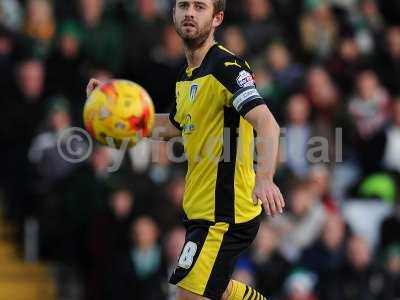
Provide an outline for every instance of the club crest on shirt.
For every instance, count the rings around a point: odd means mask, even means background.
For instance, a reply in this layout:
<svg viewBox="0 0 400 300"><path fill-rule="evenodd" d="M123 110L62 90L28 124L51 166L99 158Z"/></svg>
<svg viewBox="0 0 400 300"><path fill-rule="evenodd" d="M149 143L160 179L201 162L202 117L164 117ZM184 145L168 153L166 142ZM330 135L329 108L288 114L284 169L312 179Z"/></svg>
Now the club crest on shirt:
<svg viewBox="0 0 400 300"><path fill-rule="evenodd" d="M196 98L197 93L199 88L199 85L195 83L193 84L191 84L190 89L189 97L191 102L194 102Z"/></svg>
<svg viewBox="0 0 400 300"><path fill-rule="evenodd" d="M253 75L248 72L244 70L242 70L239 74L237 78L236 79L237 82L240 87L246 87L253 86L255 85Z"/></svg>

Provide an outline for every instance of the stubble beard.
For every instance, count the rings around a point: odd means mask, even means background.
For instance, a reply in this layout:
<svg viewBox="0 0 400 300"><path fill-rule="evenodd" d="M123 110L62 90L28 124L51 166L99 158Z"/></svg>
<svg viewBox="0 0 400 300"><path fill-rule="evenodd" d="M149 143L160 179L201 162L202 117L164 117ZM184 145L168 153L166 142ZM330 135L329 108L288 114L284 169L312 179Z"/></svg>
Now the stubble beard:
<svg viewBox="0 0 400 300"><path fill-rule="evenodd" d="M212 29L212 23L210 23L200 31L199 30L197 34L193 36L189 36L182 31L180 27L176 25L175 27L178 34L181 38L188 49L195 50L200 48L205 44L211 33Z"/></svg>

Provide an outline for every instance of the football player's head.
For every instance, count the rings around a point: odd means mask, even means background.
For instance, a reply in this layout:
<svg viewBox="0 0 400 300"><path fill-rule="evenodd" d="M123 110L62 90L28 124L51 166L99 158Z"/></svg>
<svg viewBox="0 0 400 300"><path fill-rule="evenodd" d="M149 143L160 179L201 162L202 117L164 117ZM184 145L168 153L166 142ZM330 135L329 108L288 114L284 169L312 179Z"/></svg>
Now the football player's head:
<svg viewBox="0 0 400 300"><path fill-rule="evenodd" d="M216 29L223 22L226 0L176 0L173 12L173 18L176 29L178 33L185 43L187 47L195 49L203 45L207 41L209 37L213 35Z"/></svg>

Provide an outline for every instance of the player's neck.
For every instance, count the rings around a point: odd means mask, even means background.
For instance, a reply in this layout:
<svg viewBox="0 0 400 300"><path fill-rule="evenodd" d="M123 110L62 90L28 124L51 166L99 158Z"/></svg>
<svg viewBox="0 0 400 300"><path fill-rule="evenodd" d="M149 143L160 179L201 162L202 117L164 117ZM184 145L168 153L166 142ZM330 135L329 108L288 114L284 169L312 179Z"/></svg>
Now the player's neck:
<svg viewBox="0 0 400 300"><path fill-rule="evenodd" d="M200 66L204 58L208 52L211 47L216 44L216 43L213 36L210 36L203 44L203 45L195 49L185 46L185 52L187 60L188 66L190 68L196 68Z"/></svg>

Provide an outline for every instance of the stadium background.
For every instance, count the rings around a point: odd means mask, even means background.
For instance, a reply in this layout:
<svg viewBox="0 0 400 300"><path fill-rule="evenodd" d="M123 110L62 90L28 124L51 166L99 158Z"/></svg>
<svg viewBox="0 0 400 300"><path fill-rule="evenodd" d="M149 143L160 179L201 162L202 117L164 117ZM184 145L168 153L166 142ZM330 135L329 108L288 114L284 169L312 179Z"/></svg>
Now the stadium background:
<svg viewBox="0 0 400 300"><path fill-rule="evenodd" d="M168 160L168 148L163 144L144 143L125 155L121 168L116 173L106 171L116 156L109 148L96 147L88 160L77 164L64 161L57 149L57 141L63 129L82 125L81 113L88 79L128 78L142 84L152 96L158 112L167 112L173 100L175 76L184 59L181 42L171 25L170 0L53 0L0 0L0 178L1 192L0 253L0 299L119 299L173 299L175 289L166 283L182 244L184 232L180 224L180 207L184 184L184 164L174 164ZM266 219L251 250L240 258L234 276L254 286L272 300L378 300L400 299L400 204L398 195L400 162L400 1L390 0L229 0L225 24L218 34L218 41L237 54L245 57L253 67L258 87L282 127L282 160L275 179L284 193L288 206L284 216Z"/></svg>

